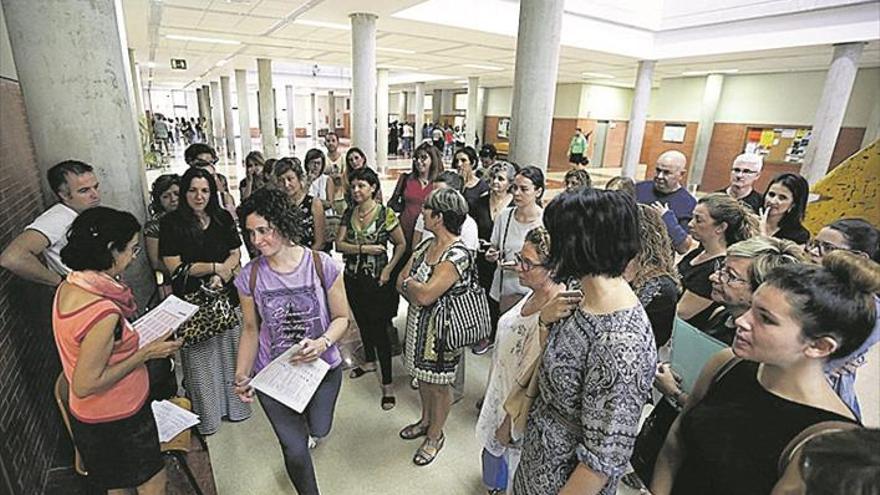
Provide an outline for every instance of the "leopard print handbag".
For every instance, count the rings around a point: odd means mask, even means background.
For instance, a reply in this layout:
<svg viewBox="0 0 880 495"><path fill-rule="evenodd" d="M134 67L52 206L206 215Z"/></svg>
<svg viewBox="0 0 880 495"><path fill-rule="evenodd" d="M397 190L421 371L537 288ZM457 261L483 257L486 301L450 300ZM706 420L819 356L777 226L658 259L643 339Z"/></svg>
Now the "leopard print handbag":
<svg viewBox="0 0 880 495"><path fill-rule="evenodd" d="M230 292L228 288L224 287L213 289L203 284L196 291L179 295L180 298L199 307L196 313L178 328L177 335L184 339L184 348L203 342L232 328L238 323L238 316L230 297ZM175 284L176 287L186 287L188 277L189 265L180 265L185 268L176 270L173 279L182 278L180 285Z"/></svg>

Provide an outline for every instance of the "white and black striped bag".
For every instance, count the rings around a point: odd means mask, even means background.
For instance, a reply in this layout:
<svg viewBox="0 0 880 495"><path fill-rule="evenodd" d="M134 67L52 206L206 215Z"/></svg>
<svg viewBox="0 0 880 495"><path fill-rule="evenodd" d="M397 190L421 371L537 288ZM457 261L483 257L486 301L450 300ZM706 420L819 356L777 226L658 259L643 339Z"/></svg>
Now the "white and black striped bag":
<svg viewBox="0 0 880 495"><path fill-rule="evenodd" d="M470 257L469 274L469 283L466 287L452 290L438 300L437 317L436 321L442 325L440 333L443 350L453 350L472 345L483 339L488 338L491 332L491 321L485 289L479 285L473 253L467 250Z"/></svg>

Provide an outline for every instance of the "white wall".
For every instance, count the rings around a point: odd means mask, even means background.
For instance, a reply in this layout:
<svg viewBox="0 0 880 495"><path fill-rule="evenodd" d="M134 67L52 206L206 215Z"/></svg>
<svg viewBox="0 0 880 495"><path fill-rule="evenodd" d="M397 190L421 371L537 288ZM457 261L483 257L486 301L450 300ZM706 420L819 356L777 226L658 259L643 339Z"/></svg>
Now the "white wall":
<svg viewBox="0 0 880 495"><path fill-rule="evenodd" d="M0 7L0 77L2 77L18 81L17 72L14 63L4 14L3 13L2 7Z"/></svg>
<svg viewBox="0 0 880 495"><path fill-rule="evenodd" d="M597 120L629 120L633 95L633 89L589 84L585 84L582 89L582 93L578 117Z"/></svg>
<svg viewBox="0 0 880 495"><path fill-rule="evenodd" d="M648 112L648 120L685 121L698 121L703 90L705 85L705 78L694 77L692 78L685 78L663 79L660 83L659 87L652 89Z"/></svg>
<svg viewBox="0 0 880 495"><path fill-rule="evenodd" d="M581 104L582 84L559 84L557 86L554 104L554 109L553 118L577 118Z"/></svg>

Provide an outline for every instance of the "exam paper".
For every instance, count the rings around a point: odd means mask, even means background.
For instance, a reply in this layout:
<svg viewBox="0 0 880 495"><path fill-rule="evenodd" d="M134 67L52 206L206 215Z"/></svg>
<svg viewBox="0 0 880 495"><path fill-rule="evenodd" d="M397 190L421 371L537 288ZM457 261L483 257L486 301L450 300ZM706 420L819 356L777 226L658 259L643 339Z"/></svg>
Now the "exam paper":
<svg viewBox="0 0 880 495"><path fill-rule="evenodd" d="M162 401L153 401L151 405L157 426L160 442L168 442L182 432L200 423L199 416L167 400Z"/></svg>
<svg viewBox="0 0 880 495"><path fill-rule="evenodd" d="M155 308L134 322L132 326L139 336L139 349L165 334L170 330L175 330L198 310L198 306L184 301L173 295L170 295Z"/></svg>
<svg viewBox="0 0 880 495"><path fill-rule="evenodd" d="M290 357L300 350L298 343L286 351L259 372L250 382L251 386L296 411L301 413L308 404L330 367L324 360L320 359L307 363L290 364Z"/></svg>

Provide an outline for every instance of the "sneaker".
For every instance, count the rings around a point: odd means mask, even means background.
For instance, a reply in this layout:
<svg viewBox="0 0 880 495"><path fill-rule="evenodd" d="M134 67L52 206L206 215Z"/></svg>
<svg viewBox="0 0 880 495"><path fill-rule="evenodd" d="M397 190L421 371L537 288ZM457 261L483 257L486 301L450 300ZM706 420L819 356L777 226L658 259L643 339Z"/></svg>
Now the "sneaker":
<svg viewBox="0 0 880 495"><path fill-rule="evenodd" d="M472 348L472 353L476 355L482 355L486 353L495 346L493 343L487 339L483 339L476 344Z"/></svg>
<svg viewBox="0 0 880 495"><path fill-rule="evenodd" d="M314 449L317 447L318 443L316 438L315 437L309 436L308 441L308 448L310 449Z"/></svg>

